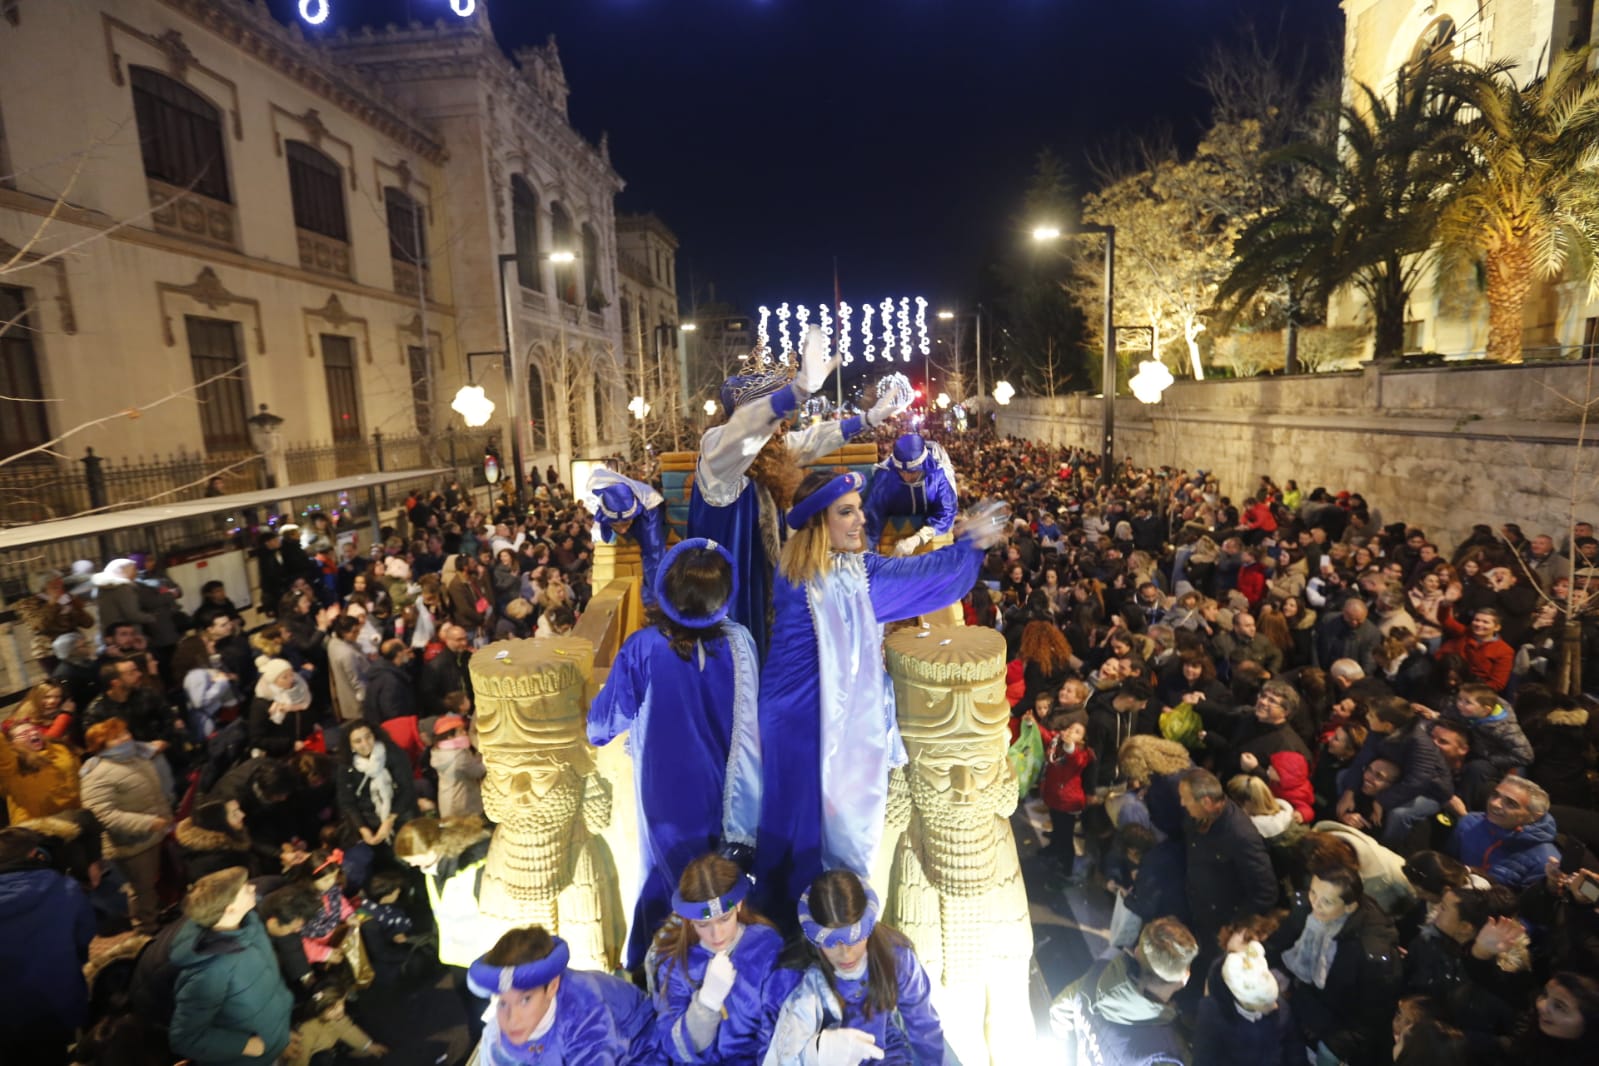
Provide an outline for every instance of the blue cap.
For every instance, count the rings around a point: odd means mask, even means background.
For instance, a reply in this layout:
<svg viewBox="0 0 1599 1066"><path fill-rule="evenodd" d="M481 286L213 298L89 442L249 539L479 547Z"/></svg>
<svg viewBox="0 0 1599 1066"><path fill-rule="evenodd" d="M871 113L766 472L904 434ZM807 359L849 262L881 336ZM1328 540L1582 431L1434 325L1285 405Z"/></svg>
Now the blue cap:
<svg viewBox="0 0 1599 1066"><path fill-rule="evenodd" d="M598 491L597 495L601 513L609 521L624 521L636 517L642 509L642 505L633 490L627 484L617 483L606 486Z"/></svg>
<svg viewBox="0 0 1599 1066"><path fill-rule="evenodd" d="M928 451L925 441L919 434L907 433L900 436L895 442L889 462L892 467L899 470L910 471L920 470L928 455Z"/></svg>

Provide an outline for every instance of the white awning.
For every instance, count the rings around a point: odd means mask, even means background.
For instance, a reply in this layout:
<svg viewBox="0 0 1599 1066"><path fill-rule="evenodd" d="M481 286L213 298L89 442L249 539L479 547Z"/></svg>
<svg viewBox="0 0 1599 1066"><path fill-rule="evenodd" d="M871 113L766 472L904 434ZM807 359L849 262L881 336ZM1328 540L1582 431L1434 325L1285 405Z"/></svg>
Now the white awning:
<svg viewBox="0 0 1599 1066"><path fill-rule="evenodd" d="M275 508L279 501L406 483L430 483L436 477L450 472L446 467L362 474L245 493L228 494L166 504L109 511L0 530L0 552L16 550L53 542L100 535L249 508Z"/></svg>

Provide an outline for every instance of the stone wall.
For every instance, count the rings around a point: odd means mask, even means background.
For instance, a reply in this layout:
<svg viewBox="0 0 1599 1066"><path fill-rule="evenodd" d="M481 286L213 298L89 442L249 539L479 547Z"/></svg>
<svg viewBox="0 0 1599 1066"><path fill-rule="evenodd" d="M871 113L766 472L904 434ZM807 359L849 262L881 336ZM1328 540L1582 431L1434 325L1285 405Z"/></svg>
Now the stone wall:
<svg viewBox="0 0 1599 1066"><path fill-rule="evenodd" d="M1235 500L1248 493L1266 472L1279 481L1294 478L1306 492L1317 486L1362 492L1386 522L1402 520L1425 528L1447 551L1477 523L1519 522L1529 533L1548 531L1561 538L1574 496L1578 519L1599 518L1599 482L1593 444L1599 426L1591 426L1579 454L1581 401L1599 395L1599 377L1583 363L1413 370L1368 366L1361 371L1305 376L1180 382L1169 389L1160 404L1147 407L1126 396L1117 401L1116 453L1140 464L1209 469ZM998 432L1098 450L1102 400L1081 394L1054 398L1018 399L998 411Z"/></svg>

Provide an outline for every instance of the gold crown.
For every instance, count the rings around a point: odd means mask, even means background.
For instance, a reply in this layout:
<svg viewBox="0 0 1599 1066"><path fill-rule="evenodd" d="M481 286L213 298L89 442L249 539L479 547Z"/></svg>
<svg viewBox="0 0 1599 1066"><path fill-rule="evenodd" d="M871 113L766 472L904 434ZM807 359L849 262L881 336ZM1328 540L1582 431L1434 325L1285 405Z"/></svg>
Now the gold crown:
<svg viewBox="0 0 1599 1066"><path fill-rule="evenodd" d="M885 640L885 659L896 686L897 717L902 735L913 739L942 737L959 732L989 732L1007 725L1011 710L1004 698L1005 640L995 631L980 627L944 626L921 629L902 629ZM948 696L907 699L902 694L905 689L951 689Z"/></svg>

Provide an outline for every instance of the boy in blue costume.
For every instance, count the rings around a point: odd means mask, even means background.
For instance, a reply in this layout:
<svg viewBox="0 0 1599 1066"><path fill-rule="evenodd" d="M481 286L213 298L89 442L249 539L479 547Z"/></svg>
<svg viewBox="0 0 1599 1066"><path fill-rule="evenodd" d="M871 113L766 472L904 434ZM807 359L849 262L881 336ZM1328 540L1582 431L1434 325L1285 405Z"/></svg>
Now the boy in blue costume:
<svg viewBox="0 0 1599 1066"><path fill-rule="evenodd" d="M639 813L640 885L626 957L628 969L640 966L653 933L669 915L676 873L696 858L727 843L753 849L760 808L761 768L756 706L758 688L756 652L748 630L726 617L738 587L732 557L725 547L699 538L679 542L667 555L658 574L652 625L631 635L623 645L588 713L588 739L601 746L628 730Z"/></svg>
<svg viewBox="0 0 1599 1066"><path fill-rule="evenodd" d="M645 994L628 982L606 974L567 969L570 952L565 942L537 926L510 930L483 956L469 966L468 983L473 993L493 1000L482 1037L467 1066L640 1066L658 1061L653 1042L654 1013Z"/></svg>
<svg viewBox="0 0 1599 1066"><path fill-rule="evenodd" d="M591 473L585 492L598 498L598 508L594 520L596 541L609 544L624 536L633 540L639 545L642 567L641 593L646 608L655 603L655 580L666 545L665 513L661 494L650 485L626 477L614 471L601 468Z"/></svg>
<svg viewBox="0 0 1599 1066"><path fill-rule="evenodd" d="M691 537L706 537L730 547L742 585L731 611L732 618L749 629L764 660L768 645L767 622L772 570L781 552L781 520L805 465L841 447L850 438L880 425L909 406L914 397L908 382L896 383L865 415L825 422L788 434L781 431L784 420L818 389L838 365L838 357L829 357L827 338L818 329L806 333L798 375L791 381L776 371L735 376L722 384L721 399L729 421L704 433L694 473L687 530Z"/></svg>
<svg viewBox="0 0 1599 1066"><path fill-rule="evenodd" d="M866 535L869 548L875 550L881 540L886 520L894 516L908 516L924 520L919 529L895 542L895 555L911 555L940 535L949 532L957 518L958 506L953 465L941 445L927 441L917 433L906 433L898 438L889 457L878 464L865 497Z"/></svg>

